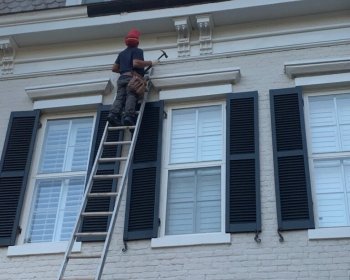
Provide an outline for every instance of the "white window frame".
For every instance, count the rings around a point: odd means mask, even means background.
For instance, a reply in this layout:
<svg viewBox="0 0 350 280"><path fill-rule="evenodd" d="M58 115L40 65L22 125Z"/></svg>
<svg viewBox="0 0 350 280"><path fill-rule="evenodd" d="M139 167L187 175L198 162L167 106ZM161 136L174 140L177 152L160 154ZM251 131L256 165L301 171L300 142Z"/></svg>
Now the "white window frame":
<svg viewBox="0 0 350 280"><path fill-rule="evenodd" d="M66 6L81 5L86 5L83 2L85 1L83 0L66 0ZM108 2L111 0L97 0L95 1L102 2Z"/></svg>
<svg viewBox="0 0 350 280"><path fill-rule="evenodd" d="M82 0L66 0L66 6L80 5L82 4Z"/></svg>
<svg viewBox="0 0 350 280"><path fill-rule="evenodd" d="M210 102L206 101L204 102L188 103L184 103L173 105L166 105L164 109L168 117L164 120L163 131L162 162L161 183L160 198L159 215L161 221L158 238L153 238L150 245L154 248L208 244L230 243L230 234L225 233L225 222L226 202L225 198L226 192L226 114L226 101L214 101ZM217 167L221 165L221 231L216 233L198 233L178 235L165 235L166 212L167 204L168 176L170 170L175 170L210 167ZM177 109L196 108L210 106L214 106L217 105L222 105L222 111L223 138L222 149L222 160L218 161L214 161L197 163L190 163L176 164L178 167L171 167L170 160L170 146L172 115L172 111Z"/></svg>
<svg viewBox="0 0 350 280"><path fill-rule="evenodd" d="M23 202L23 206L19 225L22 229L21 233L18 237L17 245L8 247L7 255L11 256L30 255L64 253L69 241L44 242L36 243L26 243L25 240L28 235L30 226L34 200L35 200L36 181L42 175L38 173L41 157L42 148L45 138L45 133L48 121L62 119L68 119L88 117L92 117L93 126L92 129L91 145L93 138L93 134L96 128L96 112L82 110L75 113L68 114L64 112L42 116L40 120L42 126L38 131L31 165L25 197ZM81 249L81 242L76 242L77 244L73 248L73 250L79 252ZM76 174L81 174L80 170L79 172L69 172L69 176ZM88 163L90 159L90 154L89 156ZM60 174L59 172L55 176Z"/></svg>
<svg viewBox="0 0 350 280"><path fill-rule="evenodd" d="M345 87L343 88L321 88L317 89L313 88L305 91L303 96L304 104L304 109L305 123L308 152L309 169L311 182L311 186L313 201L313 205L315 224L315 229L308 230L308 236L310 240L317 239L329 239L350 238L350 226L340 227L326 227L320 228L318 224L318 214L317 210L318 208L316 196L315 185L314 168L313 161L316 159L332 159L332 158L336 159L349 158L350 156L350 152L338 152L336 156L334 156L334 153L325 153L321 155L313 155L312 150L312 144L310 124L309 115L309 97L320 96L326 96L344 94L350 94L350 87Z"/></svg>

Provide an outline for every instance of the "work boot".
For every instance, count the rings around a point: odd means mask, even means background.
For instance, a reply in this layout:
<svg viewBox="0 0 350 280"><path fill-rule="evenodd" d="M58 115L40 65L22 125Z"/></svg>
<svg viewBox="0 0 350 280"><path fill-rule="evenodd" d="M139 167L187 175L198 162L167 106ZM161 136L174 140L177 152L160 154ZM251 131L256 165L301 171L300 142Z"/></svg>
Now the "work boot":
<svg viewBox="0 0 350 280"><path fill-rule="evenodd" d="M107 117L108 123L109 121L110 126L121 126L122 124L120 115L115 114L113 113L109 113Z"/></svg>
<svg viewBox="0 0 350 280"><path fill-rule="evenodd" d="M131 116L127 116L125 117L123 122L125 126L134 126L135 124L135 118Z"/></svg>

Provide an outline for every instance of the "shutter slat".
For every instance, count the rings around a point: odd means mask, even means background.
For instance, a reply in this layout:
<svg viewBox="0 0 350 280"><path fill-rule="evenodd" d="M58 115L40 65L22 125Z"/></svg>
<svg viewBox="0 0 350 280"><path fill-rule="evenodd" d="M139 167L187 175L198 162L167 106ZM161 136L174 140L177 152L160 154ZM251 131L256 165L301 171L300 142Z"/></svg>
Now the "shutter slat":
<svg viewBox="0 0 350 280"><path fill-rule="evenodd" d="M278 222L279 230L286 230L314 228L314 224L312 206L311 191L307 158L307 153L303 112L302 105L302 95L301 88L292 88L288 89L271 90L270 93L272 124L274 152L275 182L276 192L276 199L278 215Z"/></svg>
<svg viewBox="0 0 350 280"><path fill-rule="evenodd" d="M227 207L226 228L226 232L255 232L261 230L260 203L259 168L258 121L257 114L258 110L257 101L257 92L248 92L246 93L236 93L228 95L227 126L227 144L228 148L227 161L227 192L226 203Z"/></svg>
<svg viewBox="0 0 350 280"><path fill-rule="evenodd" d="M155 102L151 103L147 103L144 112L136 145L129 179L124 234L124 240L131 240L146 239L156 237L158 228L158 210L160 186L160 165L162 125L163 102Z"/></svg>
<svg viewBox="0 0 350 280"><path fill-rule="evenodd" d="M35 140L39 122L40 111L28 111L26 112L15 112L11 113L0 165L0 246L14 245L16 240L16 233L18 225L28 177ZM14 171L17 175L13 175Z"/></svg>

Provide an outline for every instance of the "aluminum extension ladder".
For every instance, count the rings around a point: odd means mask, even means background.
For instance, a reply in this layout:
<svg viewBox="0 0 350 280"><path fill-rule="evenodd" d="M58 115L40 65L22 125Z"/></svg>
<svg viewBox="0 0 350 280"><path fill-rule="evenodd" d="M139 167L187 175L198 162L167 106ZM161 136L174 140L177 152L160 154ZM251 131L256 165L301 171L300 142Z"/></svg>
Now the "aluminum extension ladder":
<svg viewBox="0 0 350 280"><path fill-rule="evenodd" d="M138 114L137 121L135 126L126 126L110 127L107 121L104 131L96 157L89 177L80 210L74 229L73 233L69 242L64 256L64 260L61 266L57 280L100 280L106 260L107 254L121 201L124 190L126 187L128 172L130 168L135 147L149 90L151 82L149 80ZM94 237L105 236L102 252L91 254L72 253L73 246L77 239L85 236ZM99 259L95 275L87 276L65 276L69 262L71 259L81 259L81 261L95 259ZM89 197L116 197L113 211L109 212L87 212L85 211ZM109 216L110 218L107 232L81 232L83 218L88 216L93 217ZM103 192L101 193L91 192L94 180L118 179L117 192ZM122 145L122 148L129 147L127 157L103 158L103 146ZM102 162L119 162L119 174L105 175L97 175L98 164ZM122 141L106 142L109 131L115 131L117 130L121 131L134 130L129 141ZM124 133L124 140L127 133ZM125 164L120 164L125 161Z"/></svg>

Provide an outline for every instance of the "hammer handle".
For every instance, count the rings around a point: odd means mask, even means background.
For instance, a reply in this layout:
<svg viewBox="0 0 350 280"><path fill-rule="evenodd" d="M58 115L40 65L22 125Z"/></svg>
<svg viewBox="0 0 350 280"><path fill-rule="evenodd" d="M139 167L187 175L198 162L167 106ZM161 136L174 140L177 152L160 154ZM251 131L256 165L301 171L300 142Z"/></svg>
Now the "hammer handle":
<svg viewBox="0 0 350 280"><path fill-rule="evenodd" d="M152 66L153 65L151 65L147 67L145 71L145 75L147 73ZM164 52L162 55L157 58L157 60L160 60L165 54Z"/></svg>

